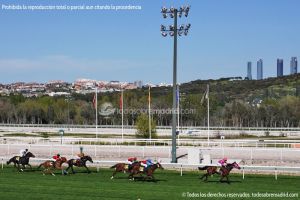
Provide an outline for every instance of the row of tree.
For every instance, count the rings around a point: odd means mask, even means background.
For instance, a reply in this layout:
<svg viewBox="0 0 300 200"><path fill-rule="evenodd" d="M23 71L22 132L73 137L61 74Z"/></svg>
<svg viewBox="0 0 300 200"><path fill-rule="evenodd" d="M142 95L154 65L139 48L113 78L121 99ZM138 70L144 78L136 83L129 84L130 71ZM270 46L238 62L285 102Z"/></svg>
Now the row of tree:
<svg viewBox="0 0 300 200"><path fill-rule="evenodd" d="M35 98L25 98L20 95L12 95L8 97L0 97L0 123L35 124L95 124L95 110L92 103L93 94L88 95L75 95L71 97L52 97L46 96ZM271 98L264 99L261 103L253 104L241 99L235 99L227 101L217 93L211 93L210 98L210 126L233 126L256 127L300 127L300 97L292 96L285 96L277 99ZM206 102L201 103L202 94L186 94L181 98L180 105L180 125L185 126L207 126L207 113ZM125 91L123 104L124 112L124 125L136 125L137 118L143 114L148 115L148 90L140 90L138 91ZM115 93L99 94L98 103L98 108L99 112L98 119L98 124L107 125L121 125L120 93ZM151 118L158 126L167 126L171 125L172 119L171 111L172 105L172 93L168 91L165 95L151 96ZM109 103L114 112L108 115L102 115L104 109L108 108L102 106Z"/></svg>

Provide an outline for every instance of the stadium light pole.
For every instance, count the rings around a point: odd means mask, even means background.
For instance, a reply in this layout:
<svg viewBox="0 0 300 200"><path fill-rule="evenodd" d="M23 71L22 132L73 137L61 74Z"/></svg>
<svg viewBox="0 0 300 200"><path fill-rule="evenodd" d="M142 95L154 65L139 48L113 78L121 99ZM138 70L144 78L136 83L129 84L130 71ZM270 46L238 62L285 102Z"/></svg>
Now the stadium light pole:
<svg viewBox="0 0 300 200"><path fill-rule="evenodd" d="M163 18L167 18L168 15L175 20L174 21L173 25L170 25L169 28L168 28L163 25L161 25L161 33L163 37L166 37L168 34L172 37L174 37L173 61L173 99L172 118L172 159L171 163L177 163L176 150L176 127L177 129L176 122L176 110L177 105L176 100L177 75L177 36L187 35L189 30L191 26L191 24L184 25L180 25L180 27L177 27L177 20L178 16L181 18L183 14L187 17L190 9L190 6L181 6L179 9L172 7L169 9L162 7L161 12L163 16Z"/></svg>

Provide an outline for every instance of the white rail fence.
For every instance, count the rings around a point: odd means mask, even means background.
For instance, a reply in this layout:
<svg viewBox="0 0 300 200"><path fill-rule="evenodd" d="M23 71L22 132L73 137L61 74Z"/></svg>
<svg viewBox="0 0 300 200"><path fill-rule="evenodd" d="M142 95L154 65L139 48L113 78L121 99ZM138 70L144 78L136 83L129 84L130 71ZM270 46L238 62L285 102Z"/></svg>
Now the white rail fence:
<svg viewBox="0 0 300 200"><path fill-rule="evenodd" d="M0 144L39 144L50 145L57 144L90 145L123 145L146 146L172 146L172 139L132 139L124 138L126 139L116 138L83 138L61 137L42 138L36 137L0 137ZM244 139L228 140L211 140L208 144L207 140L193 139L177 139L177 146L188 146L211 147L233 147L242 148L246 147L265 148L300 148L300 140L266 140L254 139L248 140Z"/></svg>
<svg viewBox="0 0 300 200"><path fill-rule="evenodd" d="M4 133L29 133L33 134L48 133L56 133L62 129L67 133L75 134L96 134L95 125L85 125L63 124L0 124L0 131ZM278 127L274 128L266 127L210 127L210 131L211 137L230 136L230 137L235 136L246 135L267 136L294 137L300 137L300 127ZM203 126L185 126L180 128L179 134L186 137L191 136L207 137L207 127ZM122 125L98 125L98 135L121 135L122 131ZM171 126L156 126L157 134L163 136L171 135ZM136 126L126 125L123 128L125 135L135 135L136 131Z"/></svg>
<svg viewBox="0 0 300 200"><path fill-rule="evenodd" d="M139 158L148 158L171 159L171 146L129 146L117 145L113 146L97 145L77 145L33 144L0 144L0 156L11 156L19 154L19 150L27 148L38 157L50 157L57 153L68 157L72 157L79 152L79 147L82 146L85 153L95 158L122 158L130 156L135 156ZM225 156L243 160L252 160L279 161L299 162L300 154L300 149L286 148L261 148L245 147L241 148L237 147L236 148L228 147L178 147L177 152L178 156L187 154L189 149L194 148L199 149L201 155L207 154L211 155L211 159L218 159Z"/></svg>
<svg viewBox="0 0 300 200"><path fill-rule="evenodd" d="M292 173L290 172L299 173L300 171L300 167L282 166L254 166L240 165L241 169L242 178L245 179L247 172L249 172L253 173L253 171L258 172L265 172L269 174L273 173L276 180L278 179L278 174L281 172L287 172ZM195 165L180 163L161 163L161 164L165 169L174 170L174 169L180 171L180 176L183 176L184 171L187 169L191 170L191 169L195 170L199 167L210 166L217 166L215 165L206 165L198 164L200 165ZM86 164L91 167L95 167L97 170L97 172L99 172L101 167L102 168L106 168L112 166L117 163L122 163L125 161L107 161L95 160L93 161L95 162ZM35 165L50 159L34 158L33 158L29 161ZM10 158L4 157L0 157L1 161L1 169L3 170L6 164L5 162ZM240 172L237 170L235 170L235 172Z"/></svg>
<svg viewBox="0 0 300 200"><path fill-rule="evenodd" d="M300 132L300 127L229 127L215 126L211 126L210 129L213 130L235 130L256 131L296 131ZM95 125L86 125L66 124L14 124L0 123L0 127L37 127L58 128L95 128ZM180 129L187 130L207 130L207 126L181 126ZM98 128L120 128L121 130L122 126L120 125L98 125ZM157 129L172 129L172 126L157 126ZM130 125L124 125L125 130L126 129L134 129L137 127Z"/></svg>

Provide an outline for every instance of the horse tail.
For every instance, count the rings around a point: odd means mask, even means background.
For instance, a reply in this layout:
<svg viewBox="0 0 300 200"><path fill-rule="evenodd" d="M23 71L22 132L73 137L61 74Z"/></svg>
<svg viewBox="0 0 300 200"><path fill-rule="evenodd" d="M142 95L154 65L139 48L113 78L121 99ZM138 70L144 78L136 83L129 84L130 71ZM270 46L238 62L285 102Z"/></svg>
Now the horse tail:
<svg viewBox="0 0 300 200"><path fill-rule="evenodd" d="M5 163L8 165L12 162L14 162L14 158L16 157L11 157L13 158L9 159L10 160Z"/></svg>
<svg viewBox="0 0 300 200"><path fill-rule="evenodd" d="M110 169L117 168L115 167L119 164L116 164L111 167L110 168Z"/></svg>
<svg viewBox="0 0 300 200"><path fill-rule="evenodd" d="M13 158L10 159L10 160L6 162L8 166L13 160Z"/></svg>
<svg viewBox="0 0 300 200"><path fill-rule="evenodd" d="M37 168L38 169L45 163L41 163Z"/></svg>
<svg viewBox="0 0 300 200"><path fill-rule="evenodd" d="M209 166L205 166L203 167L198 167L198 170L207 170Z"/></svg>

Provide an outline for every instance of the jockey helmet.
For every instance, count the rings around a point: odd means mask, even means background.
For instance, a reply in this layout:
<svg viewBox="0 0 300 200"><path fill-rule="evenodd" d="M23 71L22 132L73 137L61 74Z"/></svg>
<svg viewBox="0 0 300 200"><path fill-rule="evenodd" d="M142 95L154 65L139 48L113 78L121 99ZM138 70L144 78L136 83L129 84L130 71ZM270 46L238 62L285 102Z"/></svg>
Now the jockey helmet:
<svg viewBox="0 0 300 200"><path fill-rule="evenodd" d="M227 161L228 160L227 157L224 157L224 160Z"/></svg>
<svg viewBox="0 0 300 200"><path fill-rule="evenodd" d="M60 154L57 154L57 156L60 156Z"/></svg>
<svg viewBox="0 0 300 200"><path fill-rule="evenodd" d="M26 153L28 150L29 149L25 149Z"/></svg>

